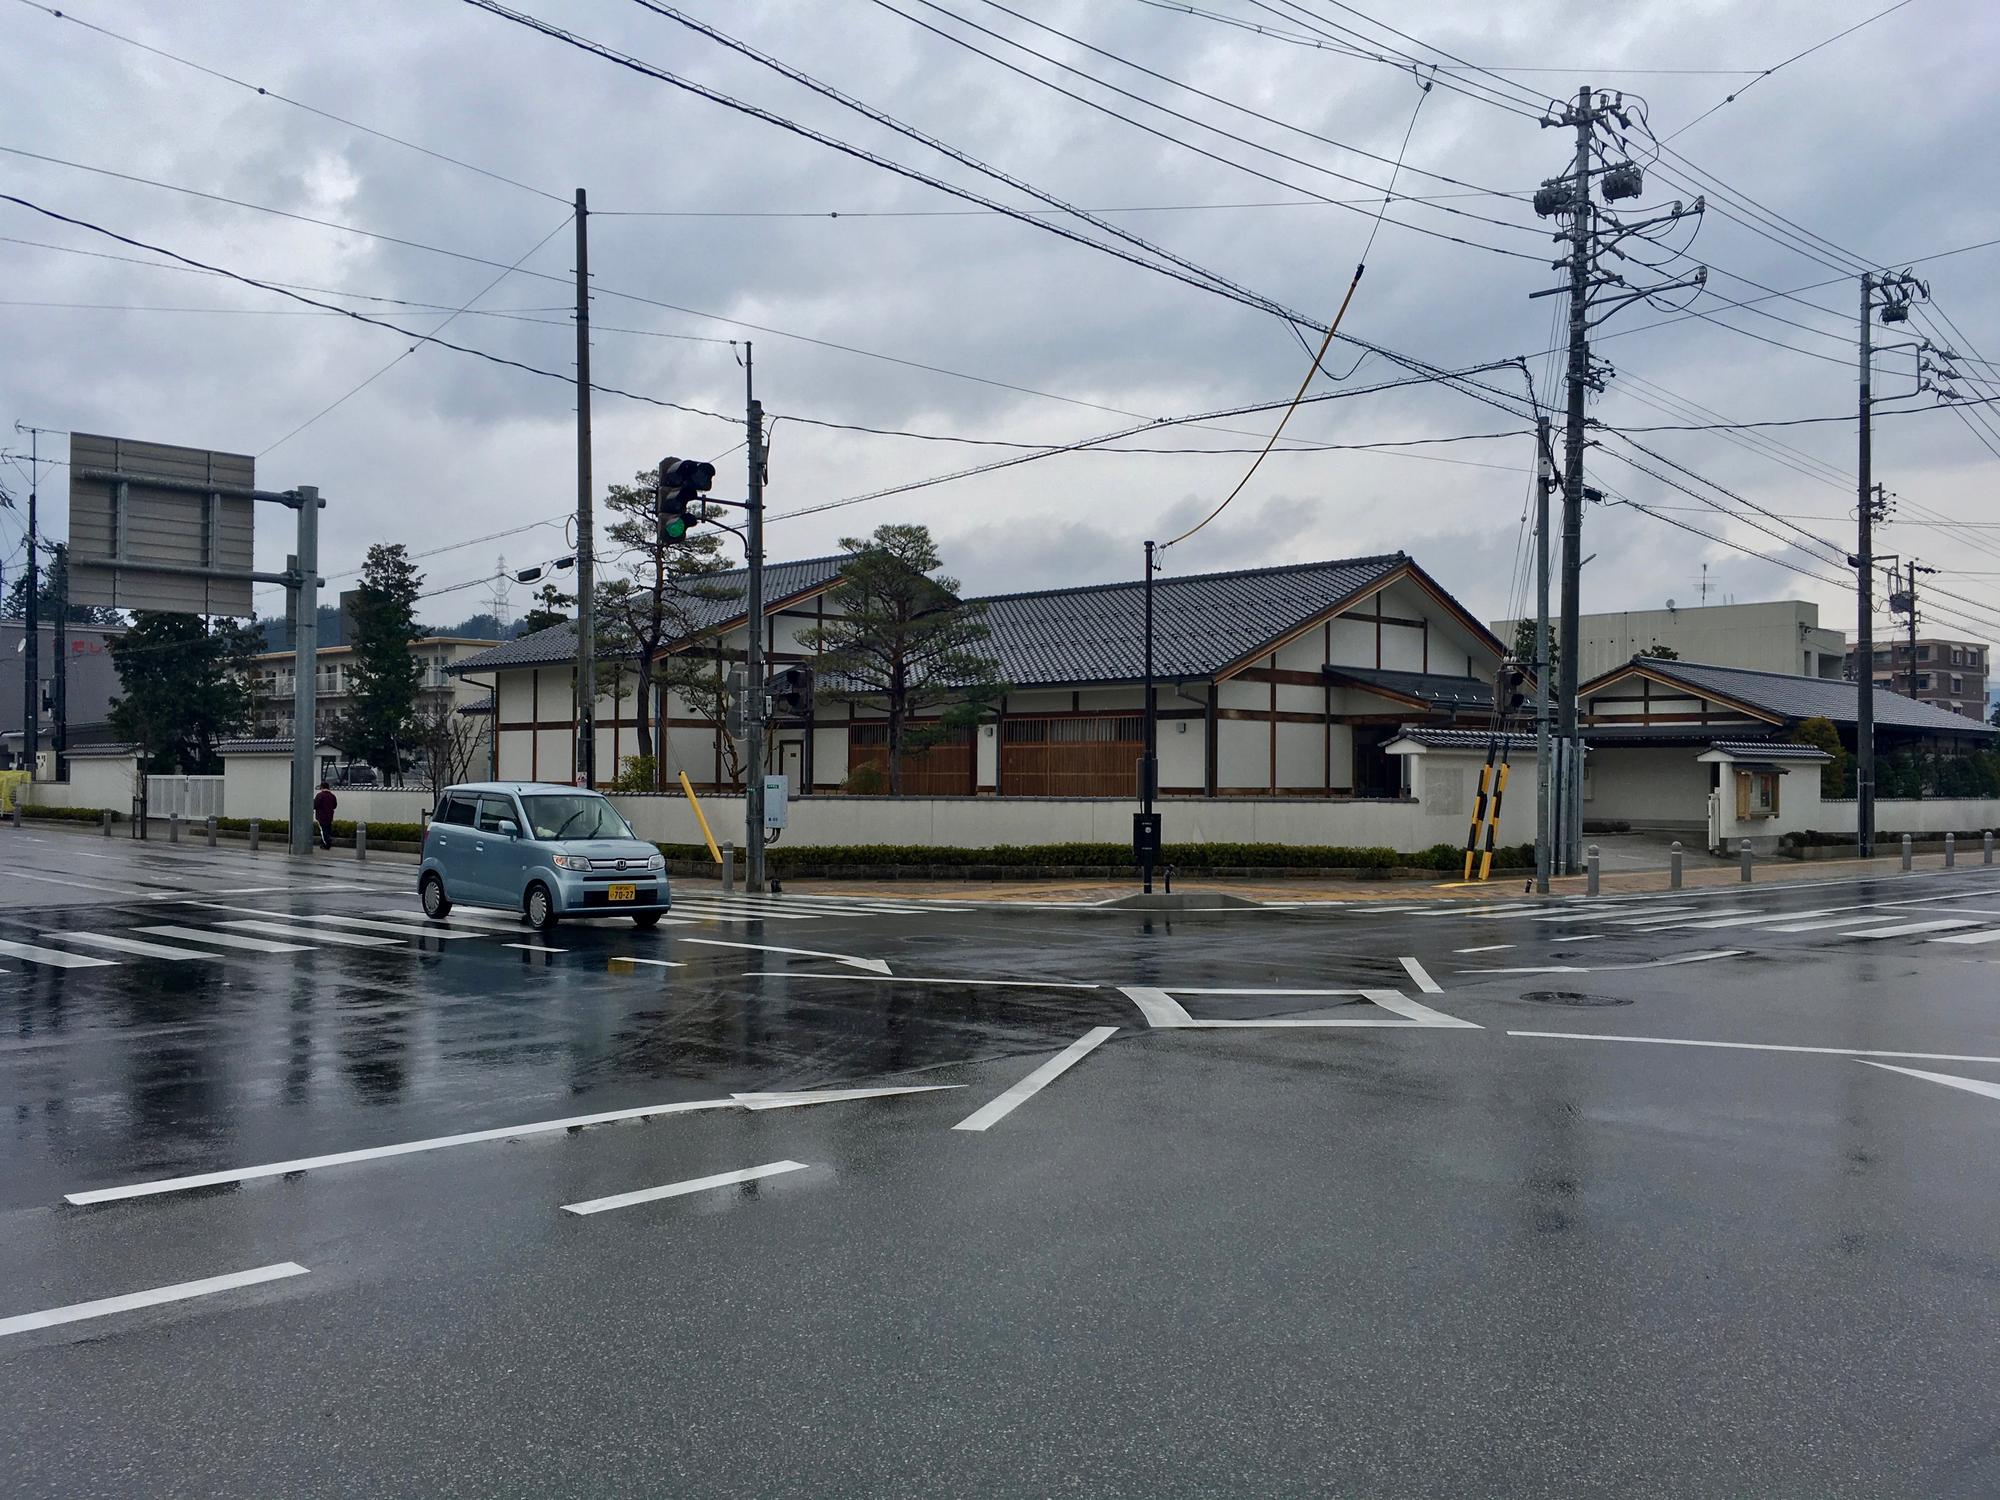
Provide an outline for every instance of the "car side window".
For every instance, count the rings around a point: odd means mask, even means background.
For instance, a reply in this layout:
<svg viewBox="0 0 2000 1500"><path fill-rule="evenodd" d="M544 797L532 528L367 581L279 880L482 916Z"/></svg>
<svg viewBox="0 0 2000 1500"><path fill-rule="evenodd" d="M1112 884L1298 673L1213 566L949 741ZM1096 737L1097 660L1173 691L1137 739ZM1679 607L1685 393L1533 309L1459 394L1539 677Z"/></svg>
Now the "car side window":
<svg viewBox="0 0 2000 1500"><path fill-rule="evenodd" d="M484 796L480 798L478 827L481 832L501 833L500 825L503 820L518 826L518 816L510 799L494 796Z"/></svg>
<svg viewBox="0 0 2000 1500"><path fill-rule="evenodd" d="M446 799L438 814L438 821L448 824L464 826L473 826L475 819L474 799L462 796L453 796Z"/></svg>

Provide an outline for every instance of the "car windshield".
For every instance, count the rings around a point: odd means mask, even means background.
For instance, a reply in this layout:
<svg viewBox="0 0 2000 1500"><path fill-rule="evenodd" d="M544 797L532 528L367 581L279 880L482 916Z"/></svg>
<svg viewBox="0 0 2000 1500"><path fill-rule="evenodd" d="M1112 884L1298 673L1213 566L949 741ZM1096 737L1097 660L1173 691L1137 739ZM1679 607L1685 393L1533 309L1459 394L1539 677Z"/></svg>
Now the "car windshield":
<svg viewBox="0 0 2000 1500"><path fill-rule="evenodd" d="M630 827L604 798L586 793L524 796L522 800L533 837L540 839L630 838L634 836Z"/></svg>

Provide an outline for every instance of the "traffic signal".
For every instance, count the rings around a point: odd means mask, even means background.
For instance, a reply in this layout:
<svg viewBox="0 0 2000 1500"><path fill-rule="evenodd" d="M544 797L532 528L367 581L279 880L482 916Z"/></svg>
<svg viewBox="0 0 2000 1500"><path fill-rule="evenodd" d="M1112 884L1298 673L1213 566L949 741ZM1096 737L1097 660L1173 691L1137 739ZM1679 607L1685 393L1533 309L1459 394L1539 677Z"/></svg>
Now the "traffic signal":
<svg viewBox="0 0 2000 1500"><path fill-rule="evenodd" d="M1502 719L1519 715L1526 708L1529 668L1519 661L1509 658L1501 663L1495 679L1495 711Z"/></svg>
<svg viewBox="0 0 2000 1500"><path fill-rule="evenodd" d="M699 516L690 516L689 509L712 486L716 473L714 464L669 456L661 460L658 471L658 488L661 536L667 542L683 541Z"/></svg>
<svg viewBox="0 0 2000 1500"><path fill-rule="evenodd" d="M813 679L811 669L802 665L793 665L782 669L770 678L767 685L769 711L773 717L790 718L804 718L808 716L813 698Z"/></svg>

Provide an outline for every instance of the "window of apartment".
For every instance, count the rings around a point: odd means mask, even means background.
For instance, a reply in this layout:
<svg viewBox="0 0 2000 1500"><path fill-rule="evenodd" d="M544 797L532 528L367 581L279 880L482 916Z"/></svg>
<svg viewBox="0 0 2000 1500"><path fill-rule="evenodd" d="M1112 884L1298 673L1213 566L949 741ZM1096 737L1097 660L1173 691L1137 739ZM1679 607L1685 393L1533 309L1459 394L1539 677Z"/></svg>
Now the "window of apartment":
<svg viewBox="0 0 2000 1500"><path fill-rule="evenodd" d="M1933 648L1930 645L1926 644L1918 647L1917 653L1918 659L1925 661L1931 660Z"/></svg>
<svg viewBox="0 0 2000 1500"><path fill-rule="evenodd" d="M1876 648L1873 652L1873 659L1876 664L1885 664L1891 660L1891 653L1888 649Z"/></svg>
<svg viewBox="0 0 2000 1500"><path fill-rule="evenodd" d="M1962 676L1955 674L1951 678L1951 691L1955 694L1962 694L1964 690L1964 685Z"/></svg>
<svg viewBox="0 0 2000 1500"><path fill-rule="evenodd" d="M1933 679L1931 673L1920 673L1915 676L1915 689L1920 690L1929 690L1932 686Z"/></svg>

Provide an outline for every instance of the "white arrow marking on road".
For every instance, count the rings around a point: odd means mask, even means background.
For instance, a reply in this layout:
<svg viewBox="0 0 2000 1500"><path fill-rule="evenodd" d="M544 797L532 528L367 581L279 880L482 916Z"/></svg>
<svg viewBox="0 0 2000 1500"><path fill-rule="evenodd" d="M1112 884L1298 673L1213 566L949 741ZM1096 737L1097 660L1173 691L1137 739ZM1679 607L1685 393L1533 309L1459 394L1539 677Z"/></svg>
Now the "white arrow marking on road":
<svg viewBox="0 0 2000 1500"><path fill-rule="evenodd" d="M561 1211L576 1215L590 1215L605 1211L758 1180L805 1169L807 1164L788 1160L756 1167L738 1170L563 1206Z"/></svg>
<svg viewBox="0 0 2000 1500"><path fill-rule="evenodd" d="M769 952L828 959L883 975L889 975L891 971L886 961L878 959L862 958L819 951L769 945L734 942L722 940L686 938L679 940L687 943L744 950Z"/></svg>
<svg viewBox="0 0 2000 1500"><path fill-rule="evenodd" d="M1422 993L1439 994L1444 992L1415 957L1400 957L1399 962Z"/></svg>
<svg viewBox="0 0 2000 1500"><path fill-rule="evenodd" d="M1868 1061L1864 1059L1856 1059L1865 1065L1899 1073L1992 1098L2000 1099L2000 1083Z"/></svg>
<svg viewBox="0 0 2000 1500"><path fill-rule="evenodd" d="M106 1316L119 1312L195 1298L250 1285L307 1274L307 1267L287 1262L62 1307L0 1319L0 1336Z"/></svg>
<svg viewBox="0 0 2000 1500"><path fill-rule="evenodd" d="M945 1085L874 1087L776 1092L735 1093L731 1097L733 1102L753 1111L804 1106L957 1089L964 1085Z"/></svg>

